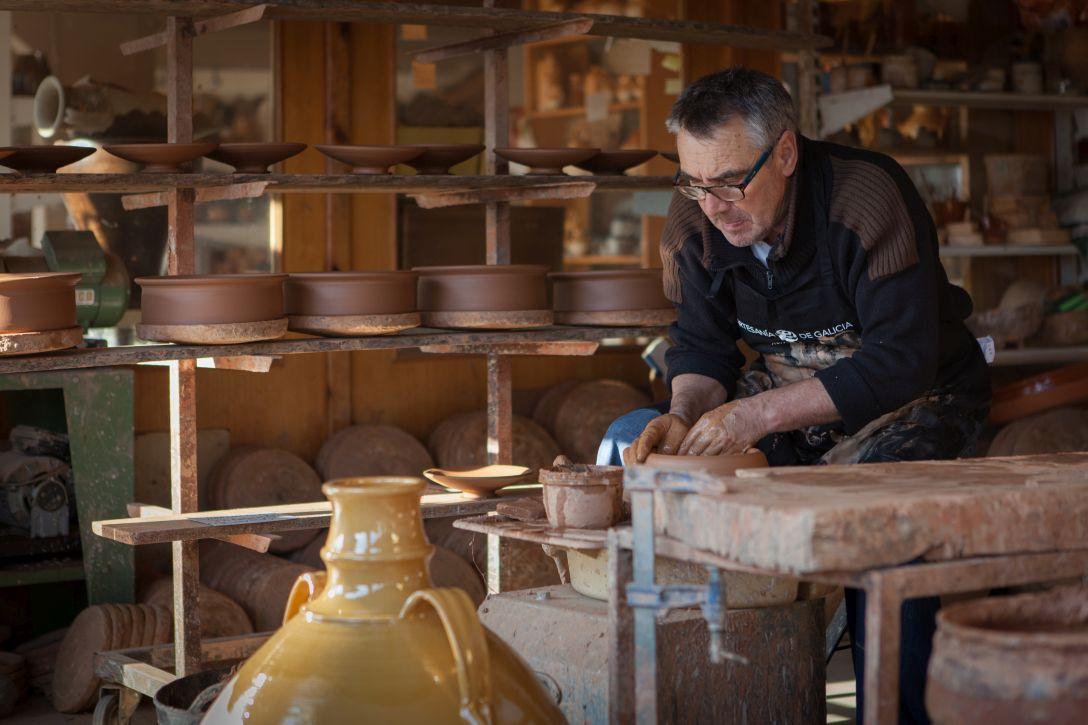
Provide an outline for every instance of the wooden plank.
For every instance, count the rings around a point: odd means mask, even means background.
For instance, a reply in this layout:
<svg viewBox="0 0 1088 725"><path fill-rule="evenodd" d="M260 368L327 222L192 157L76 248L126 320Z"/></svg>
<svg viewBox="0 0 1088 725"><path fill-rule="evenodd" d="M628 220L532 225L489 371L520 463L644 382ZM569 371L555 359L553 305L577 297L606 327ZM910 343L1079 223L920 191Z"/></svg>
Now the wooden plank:
<svg viewBox="0 0 1088 725"><path fill-rule="evenodd" d="M707 477L667 473L644 467L631 468L626 474L627 485L684 486L656 492L658 532L743 565L796 574L836 571L847 572L923 559L934 561L977 556L1088 549L1088 453L1072 453L1024 457L746 470L733 477Z"/></svg>
<svg viewBox="0 0 1088 725"><path fill-rule="evenodd" d="M504 50L518 45L552 39L587 34L593 26L593 20L589 18L579 18L545 25L525 30L494 34L471 40L411 52L414 61L422 63L433 63L451 58L475 54L491 50Z"/></svg>
<svg viewBox="0 0 1088 725"><path fill-rule="evenodd" d="M328 501L224 510L215 510L162 516L94 521L91 528L96 535L130 545L152 544L173 541L189 542L204 539L217 539L227 535L273 533L279 531L325 528L330 524L332 508ZM427 494L421 497L421 510L423 518L457 517L483 514L493 510L503 497L539 495L539 487L519 486L506 489L497 498L483 499L467 498L458 493Z"/></svg>
<svg viewBox="0 0 1088 725"><path fill-rule="evenodd" d="M485 354L520 355L588 356L595 354L600 344L595 341L569 341L567 342L533 343L510 343L502 345L425 345L420 348L421 352L437 354L458 354L462 355Z"/></svg>
<svg viewBox="0 0 1088 725"><path fill-rule="evenodd" d="M267 0L267 18L281 20L315 20L455 26L510 31L551 23L586 18L593 20L594 35L674 41L684 43L708 43L784 51L828 47L833 41L823 36L807 36L794 32L681 20L670 20L584 13L559 13L500 8L384 2L361 2L357 0ZM124 13L204 17L218 15L251 6L253 0L35 0L35 11ZM26 0L0 0L0 10L26 10Z"/></svg>
<svg viewBox="0 0 1088 725"><path fill-rule="evenodd" d="M461 518L452 523L455 528L533 543L583 550L597 550L605 548L607 530L554 529L546 522L523 522L492 514L492 515Z"/></svg>
<svg viewBox="0 0 1088 725"><path fill-rule="evenodd" d="M224 30L258 21L264 18L267 6L262 4L243 9L235 12L203 20L198 20L193 23L191 32L193 37ZM167 30L125 42L120 45L121 54L126 56L168 45L169 39Z"/></svg>
<svg viewBox="0 0 1088 725"><path fill-rule="evenodd" d="M982 109L1039 111L1044 110L1071 110L1088 107L1088 95L1026 94L1011 92L989 92L903 89L893 89L893 105L928 105L959 106Z"/></svg>
<svg viewBox="0 0 1088 725"><path fill-rule="evenodd" d="M243 183L197 187L193 203L203 203L216 201L255 198L262 196L268 184L267 180ZM156 192L134 195L127 195L122 198L122 206L127 211L169 205L172 191Z"/></svg>
<svg viewBox="0 0 1088 725"><path fill-rule="evenodd" d="M105 681L123 686L152 698L161 687L175 680L175 675L160 668L118 652L101 652L94 655L94 672Z"/></svg>
<svg viewBox="0 0 1088 725"><path fill-rule="evenodd" d="M262 553L266 553L272 541L280 537L274 535L250 534L235 534L219 537L219 540L230 543ZM128 515L133 518L144 518L154 516L172 516L174 512L164 507L138 503L131 503L126 506Z"/></svg>
<svg viewBox="0 0 1088 725"><path fill-rule="evenodd" d="M561 342L575 340L609 340L654 337L665 334L667 328L659 326L617 328L563 327L501 332L434 330L417 329L385 336L346 338L296 338L230 345L135 345L112 348L75 349L18 357L0 357L0 374L125 365L187 359L250 355L281 355L338 351L418 348L427 345L449 345L466 346Z"/></svg>
<svg viewBox="0 0 1088 725"><path fill-rule="evenodd" d="M512 371L510 358L501 355L487 354L487 433L487 450L488 462L492 464L513 464L513 451L512 428L513 424L512 401Z"/></svg>
<svg viewBox="0 0 1088 725"><path fill-rule="evenodd" d="M420 207L426 209L485 203L491 208L496 202L503 203L528 200L558 200L582 198L588 197L595 189L595 184L588 182L570 182L551 185L543 185L534 187L456 191L414 195L413 197ZM503 223L496 217L495 225Z"/></svg>
<svg viewBox="0 0 1088 725"><path fill-rule="evenodd" d="M635 678L634 673L634 626L632 612L626 601L626 588L633 578L633 563L631 549L620 547L619 532L614 530L608 533L607 538L609 557L608 647L609 681L608 687L609 721L615 723L629 723L634 721L635 710L634 703Z"/></svg>

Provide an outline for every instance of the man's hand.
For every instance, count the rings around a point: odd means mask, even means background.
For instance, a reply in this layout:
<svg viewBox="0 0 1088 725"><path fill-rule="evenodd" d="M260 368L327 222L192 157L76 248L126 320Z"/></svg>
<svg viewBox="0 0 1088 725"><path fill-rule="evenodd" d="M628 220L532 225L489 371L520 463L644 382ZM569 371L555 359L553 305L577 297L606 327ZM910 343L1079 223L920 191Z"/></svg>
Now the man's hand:
<svg viewBox="0 0 1088 725"><path fill-rule="evenodd" d="M634 465L644 463L649 454L655 450L665 454L675 454L690 428L689 424L676 414L668 413L653 419L642 432L623 453L623 459L624 465Z"/></svg>
<svg viewBox="0 0 1088 725"><path fill-rule="evenodd" d="M730 401L704 414L689 431L679 447L678 455L720 455L744 452L770 431L768 426L754 398Z"/></svg>

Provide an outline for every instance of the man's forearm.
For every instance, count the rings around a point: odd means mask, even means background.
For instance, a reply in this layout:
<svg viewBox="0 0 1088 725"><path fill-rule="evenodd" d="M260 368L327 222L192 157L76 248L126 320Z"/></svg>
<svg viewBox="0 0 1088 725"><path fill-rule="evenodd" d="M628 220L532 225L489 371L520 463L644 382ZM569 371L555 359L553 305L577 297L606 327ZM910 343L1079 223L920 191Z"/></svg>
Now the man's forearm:
<svg viewBox="0 0 1088 725"><path fill-rule="evenodd" d="M796 430L805 427L838 421L842 418L820 380L812 378L761 393L746 399L741 403L753 406L755 413L763 420L764 434Z"/></svg>
<svg viewBox="0 0 1088 725"><path fill-rule="evenodd" d="M724 386L715 379L695 373L685 373L675 377L671 382L672 393L670 412L685 421L689 426L693 424L705 413L725 403L727 398L727 392Z"/></svg>

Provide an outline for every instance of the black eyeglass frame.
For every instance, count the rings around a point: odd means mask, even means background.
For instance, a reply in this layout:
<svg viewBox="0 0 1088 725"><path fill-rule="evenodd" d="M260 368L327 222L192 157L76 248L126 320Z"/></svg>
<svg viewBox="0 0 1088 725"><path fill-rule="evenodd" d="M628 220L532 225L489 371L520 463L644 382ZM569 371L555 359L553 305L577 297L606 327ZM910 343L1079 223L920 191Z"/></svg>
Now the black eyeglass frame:
<svg viewBox="0 0 1088 725"><path fill-rule="evenodd" d="M687 198L702 202L708 193L713 195L721 201L730 202L739 202L746 198L745 191L770 156L777 144L777 140L762 153L753 166L739 184L735 185L724 184L708 186L695 185L682 181L679 168L674 176L673 185L675 190ZM715 190L726 189L734 190L740 195L735 198L724 198Z"/></svg>

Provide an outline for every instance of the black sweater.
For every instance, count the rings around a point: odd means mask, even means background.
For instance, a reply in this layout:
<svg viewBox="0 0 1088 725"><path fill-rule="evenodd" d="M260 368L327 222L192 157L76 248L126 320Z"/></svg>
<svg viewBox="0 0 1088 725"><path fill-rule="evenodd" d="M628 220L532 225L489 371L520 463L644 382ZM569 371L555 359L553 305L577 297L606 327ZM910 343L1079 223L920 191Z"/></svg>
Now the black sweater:
<svg viewBox="0 0 1088 725"><path fill-rule="evenodd" d="M822 382L841 416L846 433L854 433L869 422L937 388L988 397L990 380L979 346L962 321L971 313L971 299L962 289L950 284L940 263L935 225L908 175L893 159L881 154L799 137L800 157L789 192L792 196L786 227L765 268L748 248L733 248L704 215L696 202L674 195L661 245L666 293L678 307L678 318L669 331L675 345L667 355L669 378L695 372L722 382L732 399L744 360L735 343L740 338L760 354L778 385L813 375Z"/></svg>

